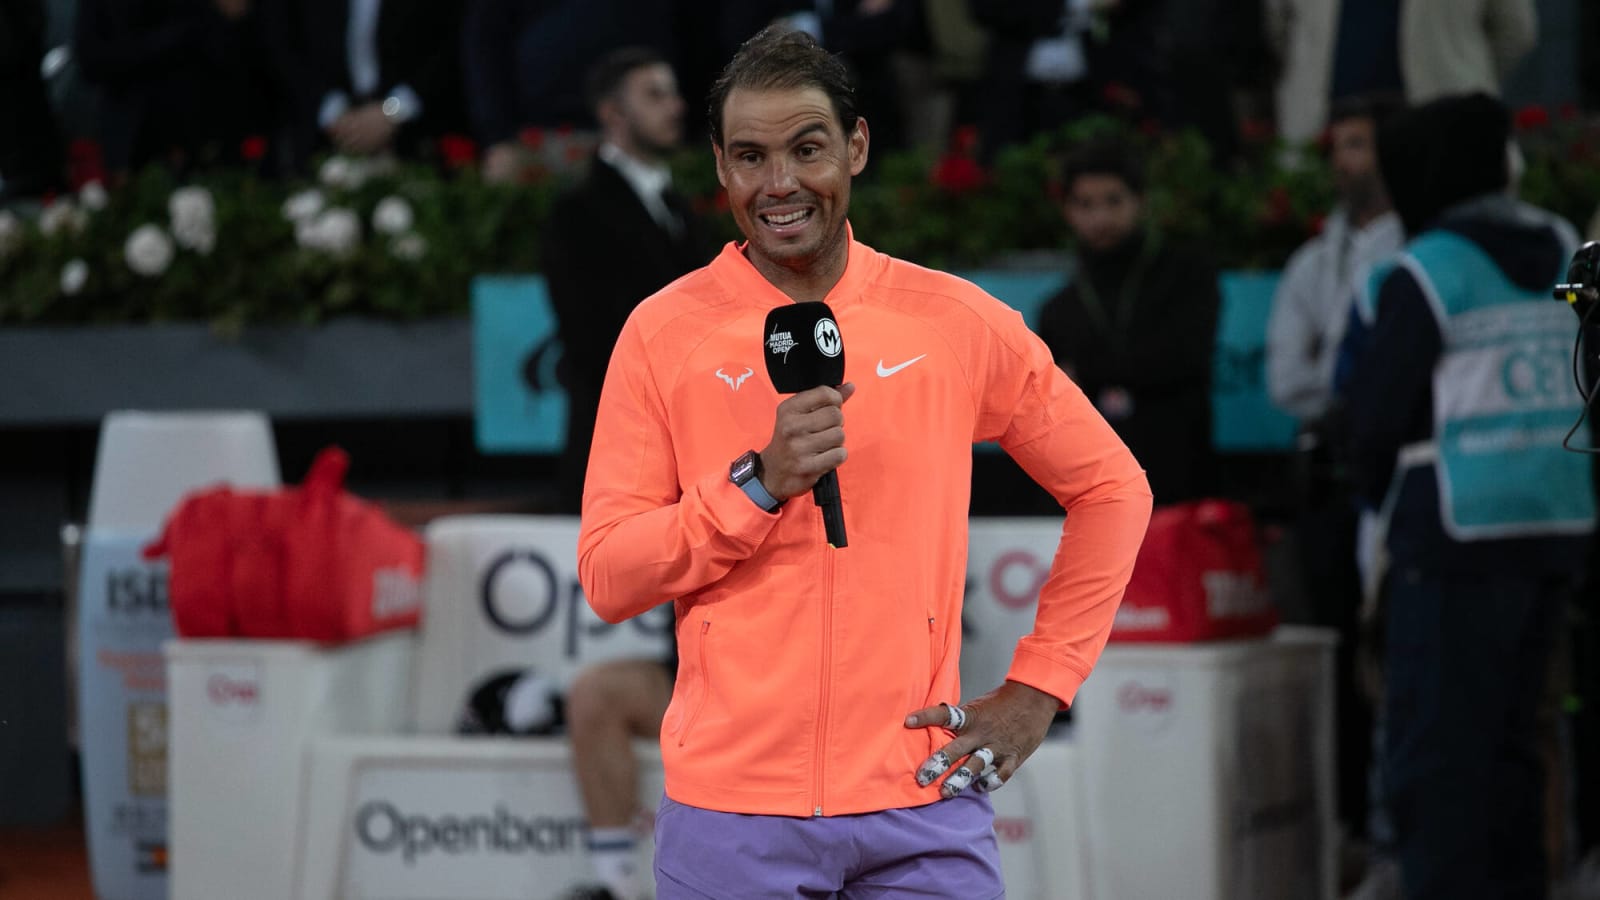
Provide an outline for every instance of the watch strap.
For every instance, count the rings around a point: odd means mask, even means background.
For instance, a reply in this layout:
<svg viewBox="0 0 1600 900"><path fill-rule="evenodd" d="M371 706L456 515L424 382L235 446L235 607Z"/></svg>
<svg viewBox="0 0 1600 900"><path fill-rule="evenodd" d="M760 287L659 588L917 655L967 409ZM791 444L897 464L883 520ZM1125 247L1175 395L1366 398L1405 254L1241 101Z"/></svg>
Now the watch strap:
<svg viewBox="0 0 1600 900"><path fill-rule="evenodd" d="M781 506L781 502L772 496L766 489L758 477L752 477L743 482L739 486L750 499L766 512L774 512Z"/></svg>
<svg viewBox="0 0 1600 900"><path fill-rule="evenodd" d="M783 502L775 498L768 492L760 480L761 462L759 454L753 449L738 457L730 466L729 478L759 507L768 513L775 512Z"/></svg>

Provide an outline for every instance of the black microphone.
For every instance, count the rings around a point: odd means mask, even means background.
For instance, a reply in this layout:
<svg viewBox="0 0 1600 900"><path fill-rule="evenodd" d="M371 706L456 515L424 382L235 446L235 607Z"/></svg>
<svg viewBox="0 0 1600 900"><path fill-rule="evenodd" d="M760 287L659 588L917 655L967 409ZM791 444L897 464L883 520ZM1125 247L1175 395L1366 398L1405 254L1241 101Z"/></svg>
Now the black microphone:
<svg viewBox="0 0 1600 900"><path fill-rule="evenodd" d="M764 356L769 377L778 393L794 394L822 385L836 387L843 383L845 364L842 337L831 309L823 302L803 302L786 305L770 310L763 331ZM835 549L848 546L836 471L830 471L819 478L813 489L813 498L823 514L827 540Z"/></svg>

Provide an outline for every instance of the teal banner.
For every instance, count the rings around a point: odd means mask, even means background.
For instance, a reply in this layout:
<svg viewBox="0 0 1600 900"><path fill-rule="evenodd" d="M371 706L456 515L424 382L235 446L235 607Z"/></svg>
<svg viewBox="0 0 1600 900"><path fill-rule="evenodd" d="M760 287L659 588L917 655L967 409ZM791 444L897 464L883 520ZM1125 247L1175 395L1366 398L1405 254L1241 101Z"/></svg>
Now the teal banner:
<svg viewBox="0 0 1600 900"><path fill-rule="evenodd" d="M479 276L472 288L474 396L477 446L484 453L558 454L564 442L566 400L557 375L561 350L543 277L531 276ZM1228 272L1221 276L1222 307L1216 338L1213 397L1215 446L1221 452L1281 452L1293 448L1295 421L1271 405L1265 389L1265 333L1278 273ZM975 270L959 274L1022 313L1029 326L1036 329L1043 304L1067 282L1064 271Z"/></svg>
<svg viewBox="0 0 1600 900"><path fill-rule="evenodd" d="M565 443L566 397L557 375L561 352L555 320L544 278L538 275L479 277L472 282L472 314L475 429L478 448L485 453L558 454Z"/></svg>
<svg viewBox="0 0 1600 900"><path fill-rule="evenodd" d="M1221 305L1213 364L1213 446L1221 453L1285 452L1294 448L1297 420L1273 406L1267 394L1265 368L1266 331L1279 272L1226 271L1220 275Z"/></svg>

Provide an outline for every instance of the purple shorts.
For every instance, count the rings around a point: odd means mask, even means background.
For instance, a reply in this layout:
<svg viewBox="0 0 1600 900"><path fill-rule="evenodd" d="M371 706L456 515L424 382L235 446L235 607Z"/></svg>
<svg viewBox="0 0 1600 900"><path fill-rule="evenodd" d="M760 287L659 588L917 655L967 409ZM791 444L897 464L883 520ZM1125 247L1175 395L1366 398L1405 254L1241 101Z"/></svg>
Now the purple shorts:
<svg viewBox="0 0 1600 900"><path fill-rule="evenodd" d="M918 807L847 816L804 818L734 814L691 807L663 797L654 820L656 900L750 900L754 898L863 898L918 897L988 900L1005 897L990 798L972 790L953 798Z"/></svg>

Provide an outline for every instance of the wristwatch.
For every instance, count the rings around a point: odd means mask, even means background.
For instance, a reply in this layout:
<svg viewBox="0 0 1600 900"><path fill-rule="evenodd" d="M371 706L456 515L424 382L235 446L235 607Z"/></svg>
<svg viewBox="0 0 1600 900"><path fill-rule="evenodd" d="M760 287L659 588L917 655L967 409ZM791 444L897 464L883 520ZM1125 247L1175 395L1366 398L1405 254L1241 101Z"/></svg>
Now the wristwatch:
<svg viewBox="0 0 1600 900"><path fill-rule="evenodd" d="M739 456L729 466L729 479L743 491L759 507L769 513L774 512L782 505L782 501L772 497L761 482L762 467L761 458L758 452L752 449Z"/></svg>

